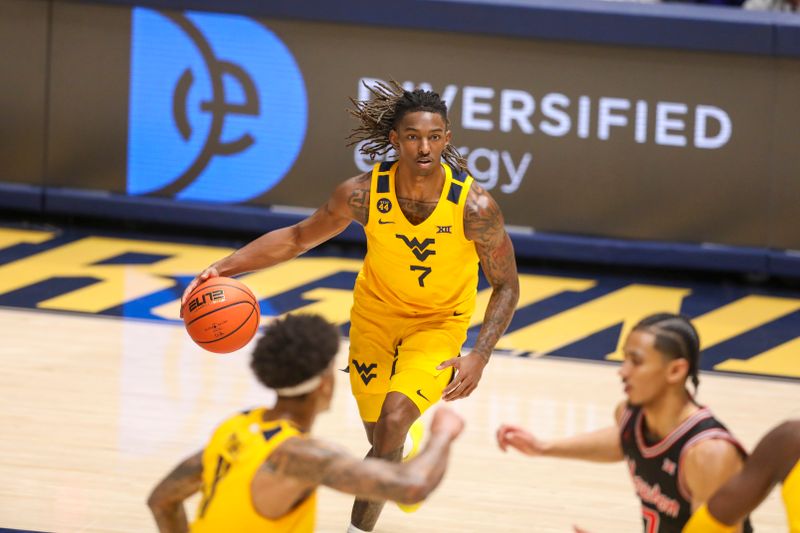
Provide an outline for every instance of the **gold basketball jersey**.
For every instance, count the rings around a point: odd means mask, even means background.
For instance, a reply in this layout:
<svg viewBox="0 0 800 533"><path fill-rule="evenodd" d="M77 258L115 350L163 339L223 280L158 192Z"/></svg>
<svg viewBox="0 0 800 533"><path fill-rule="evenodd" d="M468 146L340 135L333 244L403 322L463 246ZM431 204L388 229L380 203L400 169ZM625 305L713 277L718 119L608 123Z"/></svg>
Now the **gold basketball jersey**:
<svg viewBox="0 0 800 533"><path fill-rule="evenodd" d="M402 211L396 196L395 177L397 162L384 162L375 165L372 172L368 221L365 227L368 251L355 285L354 304L372 311L388 311L400 316L448 315L473 314L478 278L478 257L474 243L465 237L463 221L465 203L473 178L465 172L455 172L449 165L442 163L445 178L438 204L428 218L418 225L411 224Z"/></svg>
<svg viewBox="0 0 800 533"><path fill-rule="evenodd" d="M257 409L230 417L218 427L203 453L203 496L199 505L196 518L190 529L192 533L216 533L224 531L278 533L312 533L314 528L316 508L316 491L286 515L277 520L266 519L256 512L251 500L251 484L256 472L273 450L288 438L303 434L287 420L263 421L264 409Z"/></svg>
<svg viewBox="0 0 800 533"><path fill-rule="evenodd" d="M798 461L784 480L782 490L782 497L786 511L788 520L790 533L800 533L800 461Z"/></svg>

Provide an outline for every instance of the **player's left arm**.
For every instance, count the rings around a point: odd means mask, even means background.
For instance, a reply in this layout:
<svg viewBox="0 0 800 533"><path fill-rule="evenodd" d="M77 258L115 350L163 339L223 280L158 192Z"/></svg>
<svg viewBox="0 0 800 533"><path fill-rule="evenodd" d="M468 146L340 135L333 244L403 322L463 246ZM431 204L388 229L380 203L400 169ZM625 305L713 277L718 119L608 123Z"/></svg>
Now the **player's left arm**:
<svg viewBox="0 0 800 533"><path fill-rule="evenodd" d="M731 478L742 470L744 462L737 449L731 442L721 439L709 439L700 442L686 451L681 474L686 485L691 495L692 511L696 510L709 500L713 494Z"/></svg>
<svg viewBox="0 0 800 533"><path fill-rule="evenodd" d="M182 533L188 531L188 521L184 507L183 501L202 488L202 451L186 459L174 468L153 490L148 498L147 503L155 519L158 528L161 533Z"/></svg>
<svg viewBox="0 0 800 533"><path fill-rule="evenodd" d="M492 287L492 291L483 322L473 350L465 357L451 359L442 363L439 368L454 366L458 371L454 379L443 392L443 400L450 401L469 396L475 389L482 375L483 369L488 362L495 345L508 327L519 299L519 282L513 245L505 229L503 216L498 205L488 192L473 182L468 195L464 211L464 226L465 236L474 242L483 272Z"/></svg>

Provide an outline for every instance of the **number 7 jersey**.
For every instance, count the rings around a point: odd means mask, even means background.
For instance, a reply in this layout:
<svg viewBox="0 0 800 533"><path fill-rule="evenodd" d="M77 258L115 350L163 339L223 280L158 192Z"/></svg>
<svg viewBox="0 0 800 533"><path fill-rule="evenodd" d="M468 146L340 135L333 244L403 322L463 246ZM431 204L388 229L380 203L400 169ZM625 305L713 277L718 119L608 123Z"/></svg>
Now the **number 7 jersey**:
<svg viewBox="0 0 800 533"><path fill-rule="evenodd" d="M369 215L365 228L368 249L363 266L356 281L354 299L356 306L363 305L374 310L377 304L381 310L400 316L451 315L473 314L478 278L478 257L474 243L466 238L464 231L464 207L473 178L465 172L458 172L442 162L445 178L438 203L429 217L418 225L411 224L403 213L396 196L395 177L397 162L385 162L374 165L371 178Z"/></svg>

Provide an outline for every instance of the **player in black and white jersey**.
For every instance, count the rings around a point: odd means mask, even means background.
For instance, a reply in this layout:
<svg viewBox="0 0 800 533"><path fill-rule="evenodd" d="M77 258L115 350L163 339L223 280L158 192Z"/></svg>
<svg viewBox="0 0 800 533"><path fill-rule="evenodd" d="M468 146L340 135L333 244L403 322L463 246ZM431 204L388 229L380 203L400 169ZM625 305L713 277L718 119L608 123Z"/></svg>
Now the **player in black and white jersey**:
<svg viewBox="0 0 800 533"><path fill-rule="evenodd" d="M498 443L502 450L512 447L528 455L580 459L601 462L626 461L637 494L642 504L642 516L645 533L680 533L693 511L699 507L724 483L742 469L746 453L737 441L706 407L697 404L686 386L686 379L691 378L696 392L698 384L699 336L689 320L681 315L663 313L650 316L638 323L627 337L623 348L624 361L619 371L628 400L618 406L615 413L616 425L596 431L549 442L542 441L520 427L504 424L497 431ZM752 531L748 519L740 525L742 531Z"/></svg>

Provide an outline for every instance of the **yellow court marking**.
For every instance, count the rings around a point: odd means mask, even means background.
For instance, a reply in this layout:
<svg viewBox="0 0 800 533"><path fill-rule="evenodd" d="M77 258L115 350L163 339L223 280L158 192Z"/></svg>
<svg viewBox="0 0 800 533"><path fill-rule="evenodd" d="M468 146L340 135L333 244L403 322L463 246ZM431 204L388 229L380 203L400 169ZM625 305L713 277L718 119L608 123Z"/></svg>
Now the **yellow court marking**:
<svg viewBox="0 0 800 533"><path fill-rule="evenodd" d="M750 295L723 306L694 319L693 322L699 333L701 342L701 349L705 349L763 325L795 311L800 310L800 299L754 295Z"/></svg>
<svg viewBox="0 0 800 533"><path fill-rule="evenodd" d="M97 279L97 283L42 302L37 306L41 308L97 313L105 309L121 305L127 301L172 287L174 283L168 276L196 273L199 265L205 265L229 253L230 249L215 247L117 239L98 237L89 237L0 266L0 294L8 292L56 277L88 277ZM91 265L127 252L149 253L168 256L168 258L151 265Z"/></svg>
<svg viewBox="0 0 800 533"><path fill-rule="evenodd" d="M0 249L6 248L20 244L39 244L53 238L55 234L52 232L45 231L23 230L16 229L0 228Z"/></svg>
<svg viewBox="0 0 800 533"><path fill-rule="evenodd" d="M684 297L691 291L687 289L633 284L606 295L515 331L503 337L497 347L503 349L532 351L540 355L547 353L598 332L623 321L622 339L641 317L657 312L666 311L678 311ZM615 351L608 359L619 359Z"/></svg>
<svg viewBox="0 0 800 533"><path fill-rule="evenodd" d="M38 308L95 313L162 291L175 289L174 277L190 277L231 252L232 248L90 236L20 258L0 266L0 295L55 278L87 278L95 281L89 285L40 302ZM523 327L504 336L497 345L498 349L546 354L620 323L622 328L615 351L605 357L610 360L620 360L619 346L635 323L645 315L666 311L678 312L691 289L644 284L632 284L618 290ZM311 284L317 285L301 293L305 302L288 312L314 312L337 324L347 323L352 302L352 288L342 286L340 279L325 287L324 279L341 273L358 273L362 259L306 256L241 277L260 300L266 300ZM700 334L703 350L800 310L800 299L765 295L749 295L693 319ZM730 359L715 365L717 370L795 377L800 377L800 341L799 337L745 360ZM525 317L525 307L561 294L582 292L594 288L598 282L592 279L526 274L520 274L520 317ZM0 249L22 244L42 244L53 238L55 232L9 229L0 229ZM128 253L154 254L165 258L150 264L95 264ZM482 324L491 294L491 288L477 293L475 310L470 326ZM153 315L169 320L178 320L180 299L176 299L149 310ZM562 355L581 357L580 353Z"/></svg>
<svg viewBox="0 0 800 533"><path fill-rule="evenodd" d="M315 300L315 302L290 311L292 313L314 313L322 315L326 320L340 325L350 321L350 311L353 302L352 291L350 290L330 288L317 288L303 293L301 297L311 300Z"/></svg>
<svg viewBox="0 0 800 533"><path fill-rule="evenodd" d="M238 278L251 289L259 300L270 298L322 278L341 272L358 272L363 261L352 259L313 257L302 257ZM166 319L176 319L179 314L179 308L180 300L176 300L153 308L151 313ZM208 265L224 256L221 254L212 259L196 265ZM198 273L204 266L195 266L190 272ZM352 302L347 305L348 312Z"/></svg>
<svg viewBox="0 0 800 533"><path fill-rule="evenodd" d="M800 378L800 337L792 340L746 360L734 359L729 359L714 366L715 370L739 372L752 374L773 375Z"/></svg>
<svg viewBox="0 0 800 533"><path fill-rule="evenodd" d="M522 308L555 295L568 291L584 291L596 286L596 281L576 278L519 274L520 294L518 308ZM474 326L483 322L485 314L491 295L492 289L488 288L479 292L476 298L476 306L469 326Z"/></svg>

